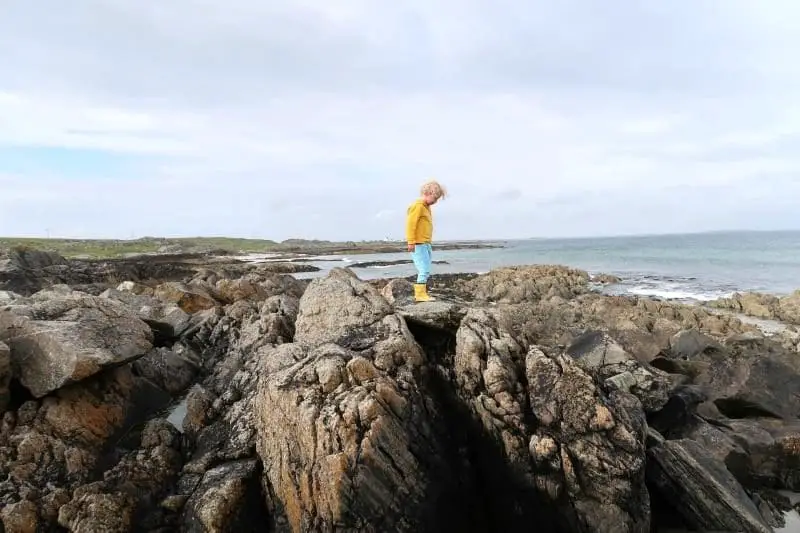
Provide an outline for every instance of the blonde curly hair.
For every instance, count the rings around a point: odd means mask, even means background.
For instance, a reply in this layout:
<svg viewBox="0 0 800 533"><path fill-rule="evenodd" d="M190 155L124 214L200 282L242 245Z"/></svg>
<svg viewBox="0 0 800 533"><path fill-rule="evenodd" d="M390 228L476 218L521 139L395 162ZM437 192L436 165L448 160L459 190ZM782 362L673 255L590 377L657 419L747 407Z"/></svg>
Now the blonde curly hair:
<svg viewBox="0 0 800 533"><path fill-rule="evenodd" d="M437 199L445 198L447 194L446 190L441 184L434 180L430 180L425 183L421 186L420 193L422 195L430 194Z"/></svg>

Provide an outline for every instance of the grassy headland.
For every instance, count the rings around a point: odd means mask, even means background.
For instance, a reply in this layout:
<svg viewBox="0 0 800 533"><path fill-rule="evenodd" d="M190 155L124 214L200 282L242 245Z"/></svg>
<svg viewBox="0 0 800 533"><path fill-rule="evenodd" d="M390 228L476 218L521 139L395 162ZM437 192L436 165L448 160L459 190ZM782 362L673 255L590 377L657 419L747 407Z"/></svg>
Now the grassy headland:
<svg viewBox="0 0 800 533"><path fill-rule="evenodd" d="M405 251L405 244L401 242L385 241L361 241L337 242L317 240L291 239L279 242L270 240L220 237L163 238L154 237L126 240L98 239L72 239L16 238L0 237L0 248L27 248L57 252L67 258L109 259L148 254L192 254L214 253L225 254L258 253L313 254L343 254L388 253ZM502 243L468 241L439 243L437 249L465 249L501 247Z"/></svg>

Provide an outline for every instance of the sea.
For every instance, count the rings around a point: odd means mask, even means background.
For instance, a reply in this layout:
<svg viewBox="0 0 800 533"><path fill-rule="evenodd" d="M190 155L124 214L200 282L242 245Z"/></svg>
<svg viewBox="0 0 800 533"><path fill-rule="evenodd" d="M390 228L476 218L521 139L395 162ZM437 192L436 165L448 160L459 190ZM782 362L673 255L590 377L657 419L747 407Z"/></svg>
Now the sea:
<svg viewBox="0 0 800 533"><path fill-rule="evenodd" d="M729 296L736 292L755 291L780 295L788 294L800 288L800 231L757 232L753 231L591 238L511 240L496 242L503 248L483 249L439 250L434 246L433 260L445 263L433 265L432 273L483 273L502 266L541 264L561 264L586 270L591 274L611 274L621 278L621 282L605 288L606 292L648 296L670 300L703 302ZM323 275L333 267L350 267L363 279L404 277L415 273L413 264L357 266L358 263L410 260L408 253L402 253L317 256L308 258L307 262L323 269L319 272L305 274L300 277L315 277ZM242 258L257 262L275 260L270 257L253 254Z"/></svg>

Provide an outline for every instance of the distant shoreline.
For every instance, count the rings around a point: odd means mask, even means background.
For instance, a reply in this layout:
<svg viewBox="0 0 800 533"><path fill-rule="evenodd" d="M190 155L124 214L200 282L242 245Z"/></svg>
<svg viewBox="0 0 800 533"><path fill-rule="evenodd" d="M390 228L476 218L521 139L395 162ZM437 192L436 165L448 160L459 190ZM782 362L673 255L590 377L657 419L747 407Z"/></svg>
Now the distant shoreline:
<svg viewBox="0 0 800 533"><path fill-rule="evenodd" d="M171 238L148 237L130 240L112 239L76 239L0 237L0 249L23 248L55 252L69 259L112 259L156 255L199 255L284 254L289 258L305 255L380 254L406 252L406 244L401 241L343 241L339 242L316 240L292 239L279 242L270 240L217 237ZM459 240L437 242L436 247L441 250L456 250L504 248L506 240Z"/></svg>

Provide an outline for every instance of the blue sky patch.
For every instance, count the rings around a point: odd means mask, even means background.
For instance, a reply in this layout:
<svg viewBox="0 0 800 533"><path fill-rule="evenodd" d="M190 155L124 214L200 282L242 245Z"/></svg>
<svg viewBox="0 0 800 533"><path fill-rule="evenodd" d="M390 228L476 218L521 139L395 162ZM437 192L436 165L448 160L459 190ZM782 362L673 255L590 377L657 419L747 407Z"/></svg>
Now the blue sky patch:
<svg viewBox="0 0 800 533"><path fill-rule="evenodd" d="M108 150L39 146L0 146L0 173L17 174L34 176L38 175L59 176L65 179L87 177L123 177L133 169L141 165L144 158L140 155L127 154Z"/></svg>

